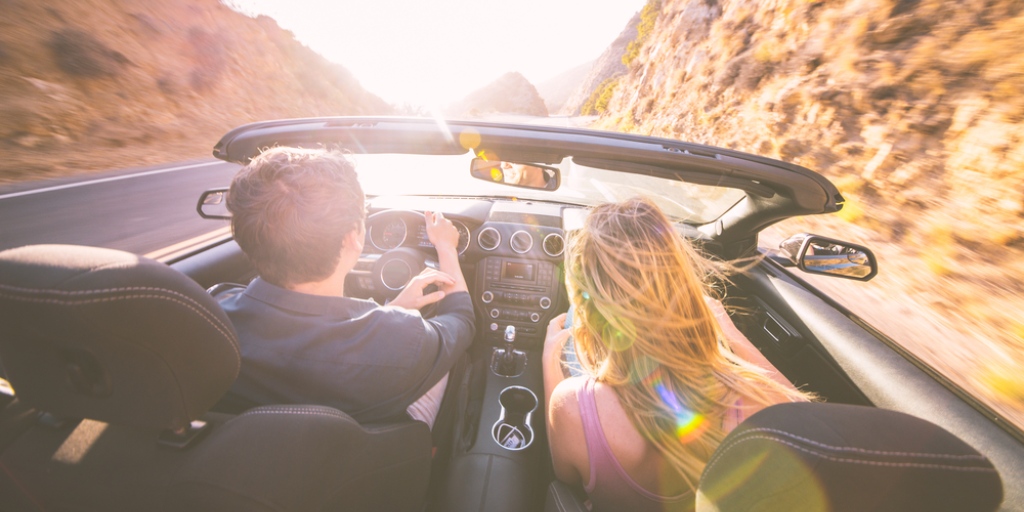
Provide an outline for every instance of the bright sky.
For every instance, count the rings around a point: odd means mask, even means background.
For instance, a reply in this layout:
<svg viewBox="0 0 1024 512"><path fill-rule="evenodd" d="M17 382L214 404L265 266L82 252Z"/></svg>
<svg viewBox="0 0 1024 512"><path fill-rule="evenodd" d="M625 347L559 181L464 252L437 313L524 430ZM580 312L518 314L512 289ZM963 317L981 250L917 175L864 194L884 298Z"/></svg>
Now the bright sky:
<svg viewBox="0 0 1024 512"><path fill-rule="evenodd" d="M641 9L645 0L252 0L227 0L245 13L270 15L284 28L293 31L298 39L328 59L341 64L353 72L365 88L391 103L408 102L432 107L442 107L489 83L506 72L517 71L536 84L578 65L598 57L622 30L633 14Z"/></svg>

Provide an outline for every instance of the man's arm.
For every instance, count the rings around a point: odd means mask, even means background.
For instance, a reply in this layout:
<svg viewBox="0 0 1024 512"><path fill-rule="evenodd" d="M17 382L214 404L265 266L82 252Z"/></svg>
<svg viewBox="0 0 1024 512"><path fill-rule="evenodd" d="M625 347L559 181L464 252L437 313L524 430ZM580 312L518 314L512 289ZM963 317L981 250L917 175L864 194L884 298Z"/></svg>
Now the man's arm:
<svg viewBox="0 0 1024 512"><path fill-rule="evenodd" d="M435 214L429 211L424 213L428 237L437 250L441 272L450 277L452 281L436 282L444 294L438 305L435 316L427 320L422 320L424 330L420 344L421 357L419 375L423 376L416 394L417 399L446 375L472 343L475 333L475 320L472 301L459 262L457 249L459 234L453 224L439 213Z"/></svg>
<svg viewBox="0 0 1024 512"><path fill-rule="evenodd" d="M442 214L426 211L424 214L428 238L437 251L440 271L454 278L455 283L441 288L448 295L460 291L468 292L468 288L461 270L457 248L459 239L459 233L450 220L444 218Z"/></svg>

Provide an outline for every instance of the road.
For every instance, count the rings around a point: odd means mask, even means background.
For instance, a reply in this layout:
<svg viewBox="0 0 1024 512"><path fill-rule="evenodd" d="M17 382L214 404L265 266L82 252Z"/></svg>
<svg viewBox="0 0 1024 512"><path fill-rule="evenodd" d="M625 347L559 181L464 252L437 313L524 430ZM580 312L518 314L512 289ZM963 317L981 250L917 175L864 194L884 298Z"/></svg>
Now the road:
<svg viewBox="0 0 1024 512"><path fill-rule="evenodd" d="M212 159L164 164L151 167L115 170L97 174L0 186L0 250L27 245L48 243L84 245L111 248L154 257L169 254L163 249L189 241L202 241L205 235L217 230L222 233L229 222L201 219L195 211L196 202L201 192L210 188L227 187L240 166ZM481 119L490 122L505 122L570 127L585 127L593 118L550 117L546 118L517 115L492 115Z"/></svg>
<svg viewBox="0 0 1024 512"><path fill-rule="evenodd" d="M201 219L196 212L195 206L201 192L209 188L228 186L239 165L209 159L149 167L118 170L84 176L14 184L0 187L0 250L26 245L47 243L86 245L117 249L139 254L151 254L172 245L226 228L228 221Z"/></svg>

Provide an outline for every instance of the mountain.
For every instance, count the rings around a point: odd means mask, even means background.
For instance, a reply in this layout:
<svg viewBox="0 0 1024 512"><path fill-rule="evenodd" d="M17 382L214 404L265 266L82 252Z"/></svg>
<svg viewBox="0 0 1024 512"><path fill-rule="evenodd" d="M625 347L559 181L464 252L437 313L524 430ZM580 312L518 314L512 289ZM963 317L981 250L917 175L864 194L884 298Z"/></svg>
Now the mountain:
<svg viewBox="0 0 1024 512"><path fill-rule="evenodd" d="M545 106L549 112L558 112L578 86L588 74L595 61L590 61L565 71L543 82L537 84L536 87L539 94L544 100Z"/></svg>
<svg viewBox="0 0 1024 512"><path fill-rule="evenodd" d="M558 113L562 115L576 116L581 115L581 109L595 93L600 94L599 88L608 84L611 79L623 74L627 71L627 67L622 61L623 56L626 52L628 45L637 38L637 27L640 21L640 13L637 12L623 30L604 52L594 62L586 76L579 84L566 101Z"/></svg>
<svg viewBox="0 0 1024 512"><path fill-rule="evenodd" d="M351 73L299 43L292 34L267 17L252 18L231 10L217 0L196 0L119 2L114 0L55 0L44 2L5 2L0 24L0 138L0 150L5 156L0 181L31 179L92 169L107 169L209 156L215 142L228 130L243 123L276 118L333 115L390 114L391 106L361 87Z"/></svg>
<svg viewBox="0 0 1024 512"><path fill-rule="evenodd" d="M823 174L837 185L847 202L838 214L787 221L787 232L811 231L867 243L878 252L883 271L866 287L881 296L896 297L963 334L964 345L938 339L914 340L912 333L896 341L917 344L914 352L980 395L1014 408L1024 418L1024 387L1019 358L1024 348L1024 169L1024 4L1015 0L876 0L662 0L650 31L615 88L596 127L661 136L730 148L794 162ZM1007 355L982 359L971 346L988 347ZM852 289L848 298L862 300Z"/></svg>
<svg viewBox="0 0 1024 512"><path fill-rule="evenodd" d="M474 117L491 113L520 114L535 116L548 117L548 111L536 88L520 72L510 72L503 75L493 82L482 88L469 94L466 98L446 108L446 114L453 117Z"/></svg>

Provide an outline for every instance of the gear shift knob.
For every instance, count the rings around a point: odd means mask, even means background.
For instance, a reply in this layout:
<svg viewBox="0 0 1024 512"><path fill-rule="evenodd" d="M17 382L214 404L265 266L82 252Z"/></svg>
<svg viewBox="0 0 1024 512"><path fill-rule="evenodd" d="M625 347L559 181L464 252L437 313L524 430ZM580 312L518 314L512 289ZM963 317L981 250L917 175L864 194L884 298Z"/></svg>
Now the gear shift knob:
<svg viewBox="0 0 1024 512"><path fill-rule="evenodd" d="M515 327L511 325L506 327L504 336L505 348L503 356L503 365L505 368L514 369L515 364L514 347L514 343L516 335Z"/></svg>

